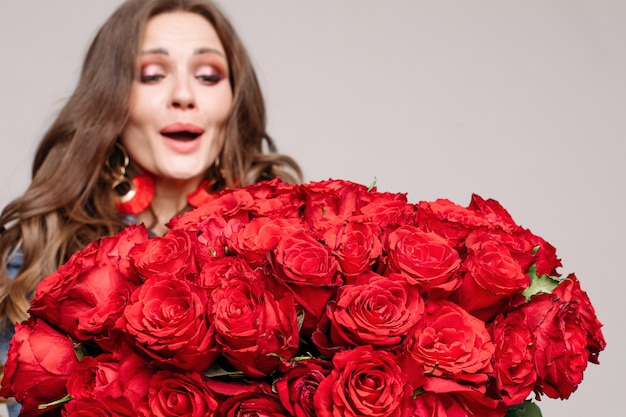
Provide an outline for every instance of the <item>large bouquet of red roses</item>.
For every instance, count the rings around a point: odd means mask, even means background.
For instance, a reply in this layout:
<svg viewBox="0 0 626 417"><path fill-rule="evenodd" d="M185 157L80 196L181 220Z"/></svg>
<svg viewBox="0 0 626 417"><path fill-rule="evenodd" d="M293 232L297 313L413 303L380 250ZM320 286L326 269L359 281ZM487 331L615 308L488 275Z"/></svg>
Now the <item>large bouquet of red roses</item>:
<svg viewBox="0 0 626 417"><path fill-rule="evenodd" d="M575 275L560 276L556 269L561 265L551 244L516 224L500 203L474 195L467 209L447 200L409 204L403 194L382 193L351 182L332 180L292 186L276 180L225 192L204 205L173 220L166 236L149 238L144 226L132 226L117 235L92 243L41 283L33 300L29 320L17 326L11 346L1 394L16 397L23 405L22 415L103 416L364 416L423 417L468 416L541 415L528 397L568 398L581 381L588 361L595 363L605 344L593 307Z"/></svg>

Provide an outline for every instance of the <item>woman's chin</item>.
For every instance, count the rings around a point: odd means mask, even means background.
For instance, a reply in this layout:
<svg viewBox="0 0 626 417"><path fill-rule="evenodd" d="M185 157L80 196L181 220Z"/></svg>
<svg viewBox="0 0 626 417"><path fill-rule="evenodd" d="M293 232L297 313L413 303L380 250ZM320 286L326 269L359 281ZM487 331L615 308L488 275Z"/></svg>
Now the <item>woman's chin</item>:
<svg viewBox="0 0 626 417"><path fill-rule="evenodd" d="M156 181L178 183L182 186L186 183L195 182L193 183L199 182L204 178L204 174L206 171L206 169L202 170L171 170L163 172L156 176Z"/></svg>

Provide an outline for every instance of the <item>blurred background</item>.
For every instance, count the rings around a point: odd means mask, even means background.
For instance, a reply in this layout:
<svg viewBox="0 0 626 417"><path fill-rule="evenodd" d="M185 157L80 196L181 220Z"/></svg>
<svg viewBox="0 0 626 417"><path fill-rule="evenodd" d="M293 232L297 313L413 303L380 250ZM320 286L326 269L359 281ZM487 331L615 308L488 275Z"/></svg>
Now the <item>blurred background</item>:
<svg viewBox="0 0 626 417"><path fill-rule="evenodd" d="M626 229L626 2L619 0L528 0L496 1L357 0L298 2L283 0L223 0L218 2L229 16L249 49L268 104L269 130L282 152L293 156L303 167L307 181L331 178L347 179L369 185L376 179L379 191L406 192L410 202L444 197L466 206L473 192L502 202L516 221L555 245L564 265L561 273L575 272L596 307L609 346L600 356L601 366L590 365L580 387L567 402L546 399L540 403L544 416L620 415L626 362L619 356L626 351L624 244ZM86 48L99 27L121 0L24 0L0 2L0 190L1 207L22 193L29 183L31 164L38 141L74 88Z"/></svg>

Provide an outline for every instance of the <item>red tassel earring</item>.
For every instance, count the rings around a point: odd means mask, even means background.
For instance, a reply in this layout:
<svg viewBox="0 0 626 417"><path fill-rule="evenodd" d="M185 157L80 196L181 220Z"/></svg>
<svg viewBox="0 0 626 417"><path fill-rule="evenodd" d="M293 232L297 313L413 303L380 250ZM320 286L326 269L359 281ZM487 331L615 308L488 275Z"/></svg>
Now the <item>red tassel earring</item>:
<svg viewBox="0 0 626 417"><path fill-rule="evenodd" d="M206 179L201 182L198 188L194 191L187 195L187 202L192 208L196 208L216 198L216 194L209 192L215 183L215 180L210 180Z"/></svg>
<svg viewBox="0 0 626 417"><path fill-rule="evenodd" d="M120 196L116 204L117 211L122 214L138 214L146 210L150 205L155 191L153 178L147 174L141 174L134 177L130 180L129 192ZM128 184L129 180L124 179Z"/></svg>
<svg viewBox="0 0 626 417"><path fill-rule="evenodd" d="M225 187L226 182L225 177L224 168L219 168L220 161L219 156L210 170L209 174L212 178L203 180L197 189L187 195L187 201L190 207L196 208L205 204L217 198L217 193Z"/></svg>
<svg viewBox="0 0 626 417"><path fill-rule="evenodd" d="M116 143L114 151L107 163L109 169L113 178L112 189L117 193L116 210L122 214L138 214L148 209L152 201L155 192L154 179L149 175L144 173L129 179L126 170L130 162L128 155L126 151L121 144Z"/></svg>

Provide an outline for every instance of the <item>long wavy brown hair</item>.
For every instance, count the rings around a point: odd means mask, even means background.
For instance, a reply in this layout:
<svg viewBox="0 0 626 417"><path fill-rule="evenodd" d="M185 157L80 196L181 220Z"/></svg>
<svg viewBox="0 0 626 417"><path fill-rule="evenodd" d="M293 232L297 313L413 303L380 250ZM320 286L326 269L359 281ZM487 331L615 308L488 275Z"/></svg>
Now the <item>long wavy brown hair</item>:
<svg viewBox="0 0 626 417"><path fill-rule="evenodd" d="M224 14L209 0L128 0L119 7L98 32L87 53L76 89L42 140L37 150L32 170L32 181L26 192L7 206L0 216L0 255L4 261L0 267L0 328L27 318L28 301L40 281L55 270L73 253L83 248L87 243L118 232L126 225L115 209L114 195L105 165L128 118L131 86L136 76L136 61L145 26L150 18L161 13L184 11L201 14L213 25L225 49L230 69L230 82L233 93L233 105L225 129L225 142L219 157L219 167L212 167L207 174L208 178L219 169L226 187L245 185L264 179L278 177L290 182L301 182L302 175L298 166L291 158L277 153L274 142L266 132L266 117L263 97L246 49ZM7 274L6 261L18 247L23 252L24 262L17 276L11 281Z"/></svg>

